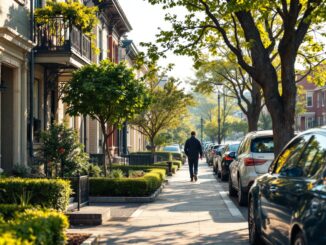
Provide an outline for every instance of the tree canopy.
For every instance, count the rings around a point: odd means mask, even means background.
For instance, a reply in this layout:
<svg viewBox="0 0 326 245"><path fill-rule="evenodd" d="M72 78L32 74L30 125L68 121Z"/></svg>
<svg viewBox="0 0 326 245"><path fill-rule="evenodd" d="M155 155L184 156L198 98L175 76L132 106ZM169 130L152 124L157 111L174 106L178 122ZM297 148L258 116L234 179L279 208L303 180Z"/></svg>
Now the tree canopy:
<svg viewBox="0 0 326 245"><path fill-rule="evenodd" d="M187 14L181 20L179 15L168 13L164 19L172 23L172 30L161 30L156 40L163 48L159 53L163 55L163 51L172 49L175 53L191 55L197 60L202 49L207 49L212 55L220 53L219 47L222 45L232 52L241 68L247 72L262 88L266 105L272 117L275 146L275 153L278 153L294 134L294 126L295 104L297 93L295 63L303 60L311 69L325 58L323 50L323 45L318 38L326 33L322 28L326 15L326 2L322 0L263 0L259 1L243 0L228 0L224 1L208 0L147 0L153 4L163 4L165 9L183 6L187 10ZM153 44L148 44L149 50L156 52L152 57L157 57L157 50Z"/></svg>
<svg viewBox="0 0 326 245"><path fill-rule="evenodd" d="M74 72L71 81L65 84L63 91L63 102L67 103L68 107L66 113L73 116L83 115L84 116L88 115L91 119L96 120L100 123L105 140L103 146L104 150L108 138L117 128L121 128L123 123L131 118L145 108L149 102L149 98L147 90L144 84L140 80L136 79L133 70L126 67L124 63L116 64L103 59L99 65L95 64L87 65ZM109 147L106 148L111 163Z"/></svg>
<svg viewBox="0 0 326 245"><path fill-rule="evenodd" d="M151 98L151 102L148 108L144 110L130 121L130 123L138 127L134 128L139 131L143 134L147 136L151 144L151 148L154 152L156 147L155 143L155 139L158 134L163 132L168 129L172 129L182 124L181 118L188 113L188 106L192 105L193 101L192 96L185 93L184 90L177 87L177 80L170 78L167 82L163 87L159 85L160 81L156 79L152 80L148 80L148 86L150 89Z"/></svg>

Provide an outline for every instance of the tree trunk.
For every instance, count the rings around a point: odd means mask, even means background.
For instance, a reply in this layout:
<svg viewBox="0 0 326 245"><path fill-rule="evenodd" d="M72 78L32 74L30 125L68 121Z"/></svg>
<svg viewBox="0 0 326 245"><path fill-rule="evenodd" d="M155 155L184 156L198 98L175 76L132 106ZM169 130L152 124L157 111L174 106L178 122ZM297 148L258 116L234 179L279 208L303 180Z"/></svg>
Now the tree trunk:
<svg viewBox="0 0 326 245"><path fill-rule="evenodd" d="M156 149L156 147L154 141L154 137L156 136L150 138L151 152L154 153L155 153Z"/></svg>
<svg viewBox="0 0 326 245"><path fill-rule="evenodd" d="M247 114L248 124L248 132L255 131L259 130L258 129L258 124L259 118L261 111L262 99L261 88L257 82L253 80L252 83L251 97L252 99L250 106L248 106Z"/></svg>

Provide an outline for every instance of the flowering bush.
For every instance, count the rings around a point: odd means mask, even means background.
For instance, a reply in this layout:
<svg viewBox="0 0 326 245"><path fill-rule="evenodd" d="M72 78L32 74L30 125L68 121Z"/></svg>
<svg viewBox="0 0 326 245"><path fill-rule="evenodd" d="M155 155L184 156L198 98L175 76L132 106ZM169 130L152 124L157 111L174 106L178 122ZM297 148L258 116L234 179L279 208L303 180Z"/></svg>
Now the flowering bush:
<svg viewBox="0 0 326 245"><path fill-rule="evenodd" d="M53 175L58 176L58 175L67 177L76 175L78 171L81 174L89 174L93 176L98 176L101 170L97 166L93 166L88 162L89 158L88 154L84 152L84 146L79 143L79 138L77 133L74 129L69 128L62 124L55 125L51 125L48 131L42 132L41 137L43 141L42 152L46 159L44 159L47 163L48 168L50 168L50 174ZM93 171L88 171L91 169Z"/></svg>

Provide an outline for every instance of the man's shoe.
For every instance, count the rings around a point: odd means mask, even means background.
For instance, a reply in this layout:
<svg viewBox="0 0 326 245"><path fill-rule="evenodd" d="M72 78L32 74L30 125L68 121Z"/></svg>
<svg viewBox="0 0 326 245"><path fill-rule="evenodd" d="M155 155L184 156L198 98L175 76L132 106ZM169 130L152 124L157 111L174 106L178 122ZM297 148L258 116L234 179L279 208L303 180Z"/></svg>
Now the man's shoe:
<svg viewBox="0 0 326 245"><path fill-rule="evenodd" d="M197 175L194 175L194 180L197 181L198 180Z"/></svg>
<svg viewBox="0 0 326 245"><path fill-rule="evenodd" d="M193 182L193 178L192 176L190 181Z"/></svg>

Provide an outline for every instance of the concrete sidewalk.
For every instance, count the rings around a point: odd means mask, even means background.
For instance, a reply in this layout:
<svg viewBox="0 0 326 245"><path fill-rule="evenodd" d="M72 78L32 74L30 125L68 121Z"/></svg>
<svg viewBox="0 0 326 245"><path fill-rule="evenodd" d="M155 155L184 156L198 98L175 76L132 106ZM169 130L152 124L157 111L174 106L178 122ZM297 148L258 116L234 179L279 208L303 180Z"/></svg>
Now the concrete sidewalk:
<svg viewBox="0 0 326 245"><path fill-rule="evenodd" d="M248 244L248 236L247 223L245 219L229 198L227 194L213 176L212 171L204 162L201 162L199 168L199 180L195 183L191 183L189 176L188 165L186 165L175 175L169 179L169 183L163 191L156 202L142 206L126 221L109 221L104 225L82 230L84 232L91 232L101 234L101 244L124 244L128 243L135 244Z"/></svg>

